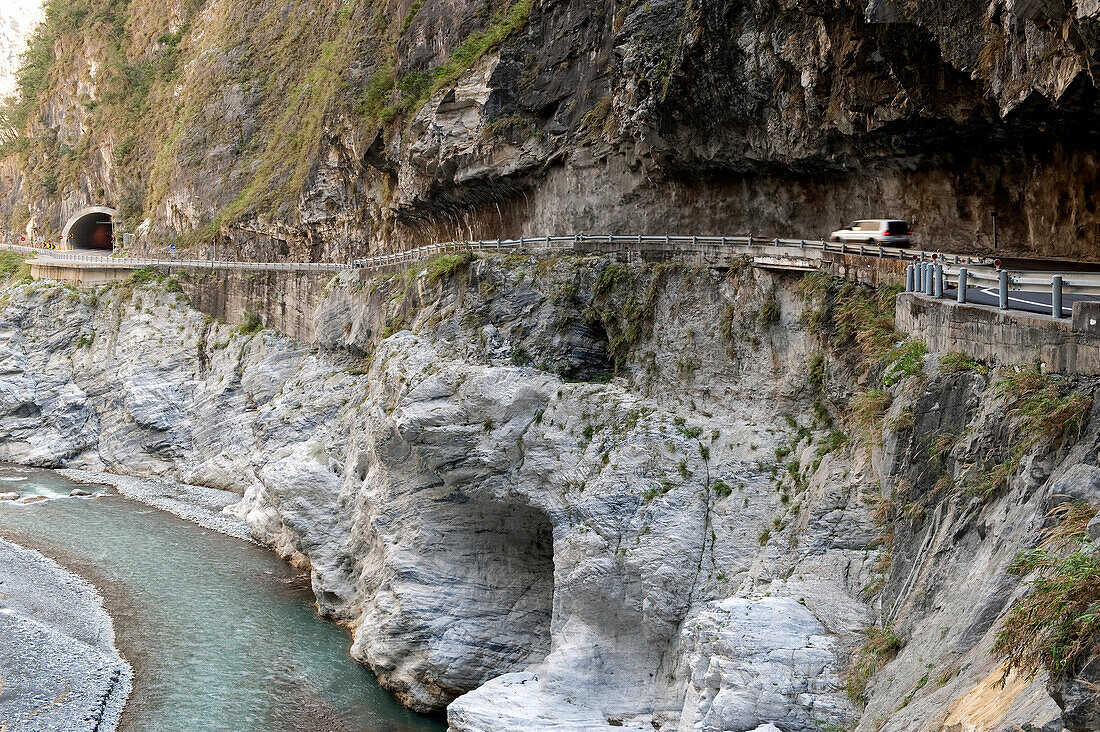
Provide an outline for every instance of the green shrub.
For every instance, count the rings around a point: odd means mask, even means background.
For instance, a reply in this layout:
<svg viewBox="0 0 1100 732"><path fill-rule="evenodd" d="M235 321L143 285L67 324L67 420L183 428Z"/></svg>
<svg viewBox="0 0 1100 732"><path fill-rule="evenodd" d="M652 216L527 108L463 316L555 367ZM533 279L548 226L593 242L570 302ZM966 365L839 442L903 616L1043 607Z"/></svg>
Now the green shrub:
<svg viewBox="0 0 1100 732"><path fill-rule="evenodd" d="M723 498L730 496L732 493L732 488L727 483L720 479L716 479L712 484L712 487L717 496Z"/></svg>
<svg viewBox="0 0 1100 732"><path fill-rule="evenodd" d="M246 310L243 315L243 321L237 326L237 330L240 334L247 335L253 334L261 330L263 326L260 316L256 313L250 310Z"/></svg>
<svg viewBox="0 0 1100 732"><path fill-rule="evenodd" d="M984 374L988 372L988 368L980 364L973 359L960 352L954 351L949 351L941 355L940 360L940 372L946 374L968 371L973 371Z"/></svg>
<svg viewBox="0 0 1100 732"><path fill-rule="evenodd" d="M780 310L776 298L774 294L769 294L762 305L757 317L758 323L765 327L771 326L779 322L780 316Z"/></svg>
<svg viewBox="0 0 1100 732"><path fill-rule="evenodd" d="M598 274L593 287L594 308L609 337L609 353L615 358L616 372L626 360L632 350L638 343L652 334L654 312L662 275L668 269L661 265L645 268L613 263L604 267Z"/></svg>
<svg viewBox="0 0 1100 732"><path fill-rule="evenodd" d="M652 487L648 489L642 494L645 501L650 501L673 490L674 486L669 481L664 481L661 485Z"/></svg>
<svg viewBox="0 0 1100 732"><path fill-rule="evenodd" d="M906 341L889 351L887 356L889 362L884 372L882 382L887 387L894 385L909 376L920 376L923 372L923 365L924 359L928 352L927 348L923 343L912 341Z"/></svg>
<svg viewBox="0 0 1100 732"><path fill-rule="evenodd" d="M528 366L533 362L528 352L522 347L517 347L512 352L510 356L510 363L515 366Z"/></svg>
<svg viewBox="0 0 1100 732"><path fill-rule="evenodd" d="M1035 365L1013 369L994 384L993 391L1006 397L1010 403L1007 413L1008 418L1016 421L1020 434L1007 457L997 465L983 471L980 478L967 484L966 493L988 499L1015 474L1023 459L1039 443L1053 445L1066 438L1077 438L1083 429L1093 405L1092 397L1076 392L1063 394L1058 380Z"/></svg>
<svg viewBox="0 0 1100 732"><path fill-rule="evenodd" d="M1051 374L1042 372L1038 364L1017 368L994 384L995 391L1014 400L1015 404L1009 411L1009 415L1020 419L1022 429L1026 434L1059 438L1065 435L1079 436L1093 403L1092 397L1079 393L1062 394L1059 384Z"/></svg>

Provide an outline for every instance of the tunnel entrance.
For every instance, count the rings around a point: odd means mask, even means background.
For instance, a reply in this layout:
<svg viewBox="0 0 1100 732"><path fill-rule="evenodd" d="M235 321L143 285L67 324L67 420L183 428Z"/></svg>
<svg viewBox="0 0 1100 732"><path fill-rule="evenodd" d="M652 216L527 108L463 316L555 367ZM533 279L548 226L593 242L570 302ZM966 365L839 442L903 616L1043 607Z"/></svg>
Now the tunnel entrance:
<svg viewBox="0 0 1100 732"><path fill-rule="evenodd" d="M110 251L114 250L113 222L116 211L108 207L96 206L83 209L72 216L66 225L62 235L63 248L68 249L92 249Z"/></svg>

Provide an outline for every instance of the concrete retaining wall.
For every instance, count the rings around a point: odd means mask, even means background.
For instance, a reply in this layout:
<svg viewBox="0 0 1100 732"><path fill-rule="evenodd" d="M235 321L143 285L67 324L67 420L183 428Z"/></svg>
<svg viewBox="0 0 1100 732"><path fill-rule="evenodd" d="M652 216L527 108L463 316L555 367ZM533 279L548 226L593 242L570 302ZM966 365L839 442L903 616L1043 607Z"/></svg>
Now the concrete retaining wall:
<svg viewBox="0 0 1100 732"><path fill-rule="evenodd" d="M325 286L337 274L333 272L235 270L219 269L206 270L185 267L157 266L157 270L176 279L194 307L200 311L229 323L241 323L247 310L256 313L265 327L273 328L304 343L313 342L313 313L323 294ZM31 262L31 276L37 279L44 278L80 286L92 286L128 280L136 272L134 267L42 264Z"/></svg>
<svg viewBox="0 0 1100 732"><path fill-rule="evenodd" d="M904 292L897 297L896 322L898 329L925 343L934 352L956 351L987 363L1010 364L1043 363L1050 371L1100 376L1100 303L1074 303L1073 318L1060 319L1017 311L1003 311L992 307L931 298Z"/></svg>
<svg viewBox="0 0 1100 732"><path fill-rule="evenodd" d="M177 280L195 308L202 312L230 323L241 323L247 310L256 313L265 327L272 328L304 343L313 343L313 314L324 293L325 286L337 275L333 272L218 270L198 270L185 268L157 267Z"/></svg>
<svg viewBox="0 0 1100 732"><path fill-rule="evenodd" d="M49 279L79 286L92 286L127 280L133 273L133 269L126 269L113 266L87 266L75 267L67 265L44 264L31 260L31 276L36 279Z"/></svg>

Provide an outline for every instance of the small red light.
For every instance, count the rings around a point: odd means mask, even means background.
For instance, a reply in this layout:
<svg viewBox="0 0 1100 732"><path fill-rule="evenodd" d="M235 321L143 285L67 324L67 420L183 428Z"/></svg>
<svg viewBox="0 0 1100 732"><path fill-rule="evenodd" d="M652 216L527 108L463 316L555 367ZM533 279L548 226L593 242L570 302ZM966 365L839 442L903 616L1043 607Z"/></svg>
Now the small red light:
<svg viewBox="0 0 1100 732"><path fill-rule="evenodd" d="M909 236L910 235L913 235L914 232L911 230L907 232Z"/></svg>

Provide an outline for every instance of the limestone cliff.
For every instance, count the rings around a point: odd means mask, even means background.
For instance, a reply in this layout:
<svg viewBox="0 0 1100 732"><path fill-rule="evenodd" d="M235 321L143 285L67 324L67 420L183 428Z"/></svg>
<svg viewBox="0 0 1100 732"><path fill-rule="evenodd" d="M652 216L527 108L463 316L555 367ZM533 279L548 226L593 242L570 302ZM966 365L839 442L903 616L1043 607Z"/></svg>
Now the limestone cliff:
<svg viewBox="0 0 1100 732"><path fill-rule="evenodd" d="M235 490L255 536L310 572L319 608L352 630L353 650L403 702L418 710L446 710L453 730L607 729L613 726L686 730L955 729L1088 729L1097 712L1078 683L1016 676L1000 691L1002 655L990 653L1005 614L1026 588L1008 568L1018 552L1032 547L1065 495L1100 504L1100 422L1086 413L1095 384L1042 383L1070 425L1032 440L1020 436L1035 428L1004 382L1015 377L904 345L873 377L887 388L871 392L858 360L873 348L897 346L888 316L878 313L874 331L850 332L846 313L869 303L865 290L742 267L725 272L657 266L632 267L597 258L454 258L387 277L335 279L315 314L316 343L301 344L249 324L233 328L194 312L171 282L140 281L90 293L47 284L21 284L5 294L0 320L0 459L162 476ZM1064 717L1055 697L1082 708Z"/></svg>
<svg viewBox="0 0 1100 732"><path fill-rule="evenodd" d="M162 253L169 242L195 246L220 230L227 254L245 258L345 259L431 240L579 232L741 234L820 236L853 217L898 216L912 221L925 248L990 248L993 211L999 212L1000 251L1094 258L1100 216L1095 205L1097 98L1095 76L1100 10L1092 0L994 0L987 2L871 0L633 1L571 0L242 2L238 0L55 0L21 74L23 95L10 116L21 137L5 147L0 169L0 212L12 227L56 237L68 215L89 203L119 206L124 229L139 233L137 250Z"/></svg>

